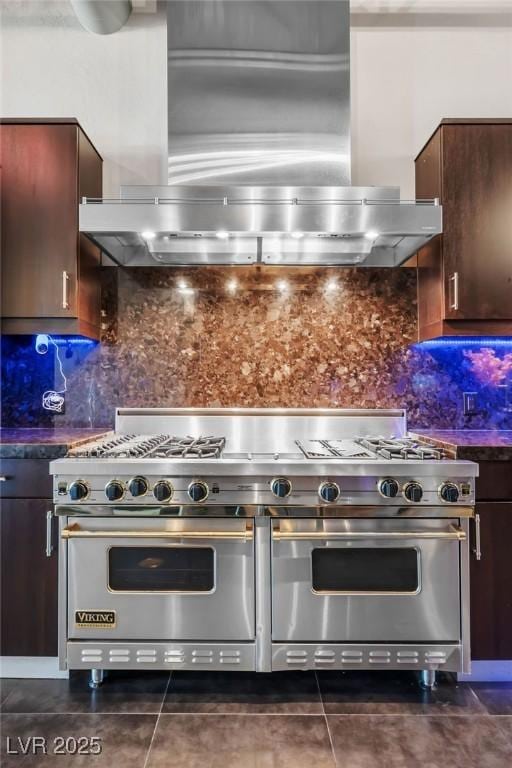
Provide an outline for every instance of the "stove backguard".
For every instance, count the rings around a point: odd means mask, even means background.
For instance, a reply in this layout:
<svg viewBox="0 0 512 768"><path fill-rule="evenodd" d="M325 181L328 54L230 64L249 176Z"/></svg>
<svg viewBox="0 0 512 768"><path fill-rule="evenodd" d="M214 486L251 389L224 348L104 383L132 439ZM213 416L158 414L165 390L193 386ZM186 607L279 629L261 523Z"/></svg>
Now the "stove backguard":
<svg viewBox="0 0 512 768"><path fill-rule="evenodd" d="M267 453L271 451L281 453L297 452L296 440L338 440L370 435L388 438L405 436L407 431L406 413L404 409L337 409L207 408L149 409L116 408L115 432L127 434L220 435L225 436L227 449L231 452Z"/></svg>

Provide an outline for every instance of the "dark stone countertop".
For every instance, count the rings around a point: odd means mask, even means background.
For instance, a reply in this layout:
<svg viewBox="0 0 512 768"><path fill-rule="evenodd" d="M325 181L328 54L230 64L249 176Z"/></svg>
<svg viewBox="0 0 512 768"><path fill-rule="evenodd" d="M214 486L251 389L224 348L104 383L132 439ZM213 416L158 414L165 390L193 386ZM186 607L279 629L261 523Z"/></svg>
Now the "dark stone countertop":
<svg viewBox="0 0 512 768"><path fill-rule="evenodd" d="M108 432L108 428L101 429L77 428L58 428L54 429L42 428L0 428L0 458L11 458L53 459L63 457L70 448L88 440Z"/></svg>
<svg viewBox="0 0 512 768"><path fill-rule="evenodd" d="M444 449L453 454L455 458L476 461L512 461L512 430L469 430L465 429L455 430L413 430L409 433L424 441Z"/></svg>

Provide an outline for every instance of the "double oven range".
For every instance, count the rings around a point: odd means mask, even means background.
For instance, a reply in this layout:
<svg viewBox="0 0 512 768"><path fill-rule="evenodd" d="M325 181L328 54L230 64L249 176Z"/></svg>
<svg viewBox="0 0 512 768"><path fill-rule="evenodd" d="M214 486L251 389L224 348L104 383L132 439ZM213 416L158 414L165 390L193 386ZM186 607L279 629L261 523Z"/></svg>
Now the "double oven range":
<svg viewBox="0 0 512 768"><path fill-rule="evenodd" d="M425 686L434 684L436 670L469 671L469 540L478 465L443 457L438 451L407 438L404 410L198 409L119 409L115 432L70 451L67 457L53 462L55 512L60 525L59 650L61 669L91 669L91 685L101 684L104 669L250 670L265 672L288 669L417 669Z"/></svg>

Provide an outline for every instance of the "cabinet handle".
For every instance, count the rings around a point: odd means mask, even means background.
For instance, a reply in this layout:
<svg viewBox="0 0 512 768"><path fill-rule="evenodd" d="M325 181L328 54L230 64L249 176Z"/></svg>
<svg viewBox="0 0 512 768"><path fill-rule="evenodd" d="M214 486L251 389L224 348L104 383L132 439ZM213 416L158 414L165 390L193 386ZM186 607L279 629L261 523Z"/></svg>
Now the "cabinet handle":
<svg viewBox="0 0 512 768"><path fill-rule="evenodd" d="M482 557L481 546L481 534L480 515L476 512L474 517L475 525L475 546L472 550L475 555L477 561L480 561Z"/></svg>
<svg viewBox="0 0 512 768"><path fill-rule="evenodd" d="M453 287L453 299L450 303L450 309L455 310L455 311L459 309L459 272L455 272L449 277L449 282Z"/></svg>
<svg viewBox="0 0 512 768"><path fill-rule="evenodd" d="M66 310L69 309L68 291L69 277L68 272L64 270L62 273L62 309Z"/></svg>
<svg viewBox="0 0 512 768"><path fill-rule="evenodd" d="M52 510L47 512L46 533L46 557L51 557L53 552L52 535L52 524L53 514Z"/></svg>

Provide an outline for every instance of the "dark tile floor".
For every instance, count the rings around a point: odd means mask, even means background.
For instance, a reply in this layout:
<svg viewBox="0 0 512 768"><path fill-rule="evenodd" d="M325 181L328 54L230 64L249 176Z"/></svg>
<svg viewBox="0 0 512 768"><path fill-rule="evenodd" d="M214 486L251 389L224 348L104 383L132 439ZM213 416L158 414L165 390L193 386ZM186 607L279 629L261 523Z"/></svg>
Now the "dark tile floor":
<svg viewBox="0 0 512 768"><path fill-rule="evenodd" d="M421 690L413 673L326 672L257 674L245 673L111 673L99 691L89 691L85 674L75 672L69 680L3 680L0 693L2 705L2 734L0 760L2 768L107 766L111 768L335 768L512 768L512 684L458 684L445 675L432 693ZM100 737L102 754L52 754L56 737L71 738L67 745L72 751L77 737ZM19 754L28 736L45 737L49 754Z"/></svg>

